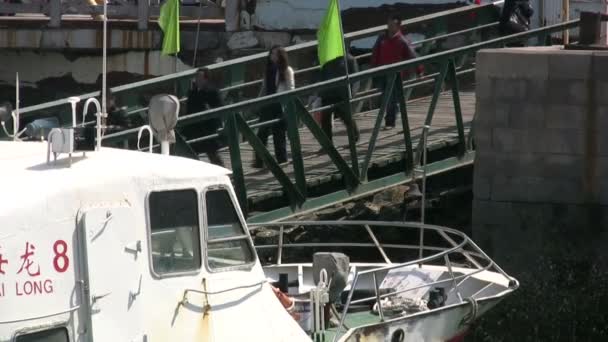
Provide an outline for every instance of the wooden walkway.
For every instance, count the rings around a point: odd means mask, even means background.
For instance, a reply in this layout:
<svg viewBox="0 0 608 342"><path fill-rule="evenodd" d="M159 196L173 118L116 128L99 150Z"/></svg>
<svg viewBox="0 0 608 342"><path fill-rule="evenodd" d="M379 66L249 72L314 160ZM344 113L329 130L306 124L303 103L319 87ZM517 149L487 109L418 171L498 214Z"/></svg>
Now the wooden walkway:
<svg viewBox="0 0 608 342"><path fill-rule="evenodd" d="M320 146L307 128L300 128L300 137L303 154L307 185L310 188L342 178L337 169L326 154L319 152ZM269 170L250 168L253 161L253 151L249 143L242 143L241 147L243 164L248 197L250 204L282 195L281 187ZM439 145L447 145L457 141L456 120L451 92L446 92L441 95L435 111L428 140L428 146L432 148ZM386 131L381 129L369 168L379 167L403 159L405 147L399 114L396 128ZM413 146L416 150L431 100L431 97L412 100L408 104L408 114ZM361 134L357 149L360 168L366 153L377 114L376 110L355 115ZM348 148L348 140L346 130L341 120L334 120L334 143L341 155L350 164L350 154ZM475 92L460 92L460 98L466 135L468 133L475 109ZM295 183L292 161L281 166L288 176ZM220 150L227 168L231 168L229 152L227 148ZM268 150L273 154L274 149L271 138L268 145ZM288 154L291 155L288 143ZM207 160L203 154L202 159Z"/></svg>

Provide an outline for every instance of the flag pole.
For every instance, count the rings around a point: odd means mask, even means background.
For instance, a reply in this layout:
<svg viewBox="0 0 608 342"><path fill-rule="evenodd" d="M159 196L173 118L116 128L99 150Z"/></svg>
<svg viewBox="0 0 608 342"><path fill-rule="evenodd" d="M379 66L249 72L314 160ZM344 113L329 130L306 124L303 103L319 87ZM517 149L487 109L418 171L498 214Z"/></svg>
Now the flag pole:
<svg viewBox="0 0 608 342"><path fill-rule="evenodd" d="M348 89L349 100L352 99L352 93L349 74L348 65L348 61L347 54L348 52L346 48L343 26L341 14L341 8L340 4L341 2L342 1L338 0L336 1L338 10L340 26L340 31L342 38L341 40L344 53L343 54L344 65L346 73L346 78ZM350 105L350 100L349 102L349 107Z"/></svg>

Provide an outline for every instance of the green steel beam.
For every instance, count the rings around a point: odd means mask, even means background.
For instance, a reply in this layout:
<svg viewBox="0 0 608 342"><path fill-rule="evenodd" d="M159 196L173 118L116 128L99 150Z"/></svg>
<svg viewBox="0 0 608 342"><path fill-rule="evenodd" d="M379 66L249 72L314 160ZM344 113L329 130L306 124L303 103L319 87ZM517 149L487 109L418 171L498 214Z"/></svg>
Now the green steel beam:
<svg viewBox="0 0 608 342"><path fill-rule="evenodd" d="M346 126L348 138L349 149L351 160L351 170L353 170L355 177L359 177L358 155L357 150L357 142L355 138L355 134L353 112L353 105L350 100L345 103L341 105L346 108L346 111L343 111L344 118L343 118ZM350 95L351 99L352 99L352 94Z"/></svg>
<svg viewBox="0 0 608 342"><path fill-rule="evenodd" d="M448 70L449 61L441 65L440 73L436 78L433 95L432 98L425 121L424 126L431 125L434 114L438 100L443 88L443 86ZM422 154L423 143L424 135L421 135L417 148L414 164L419 166L420 162L420 158Z"/></svg>
<svg viewBox="0 0 608 342"><path fill-rule="evenodd" d="M466 150L466 140L464 130L463 118L462 114L459 89L458 80L456 72L456 68L454 60L450 60L448 64L448 78L451 83L451 90L452 94L456 120L458 136L459 145L458 149L459 155L463 155Z"/></svg>
<svg viewBox="0 0 608 342"><path fill-rule="evenodd" d="M375 147L375 145L381 126L382 121L385 113L387 109L388 105L391 100L395 86L396 80L396 73L387 77L385 83L388 88L384 90L381 106L378 112L370 140L368 145L368 149L364 160L360 174L361 181L367 181L367 174L368 170ZM397 88L401 88L398 85Z"/></svg>
<svg viewBox="0 0 608 342"><path fill-rule="evenodd" d="M404 137L405 146L406 162L405 173L408 174L413 170L414 166L413 148L412 144L411 131L409 125L409 121L407 111L407 102L411 93L411 89L407 89L404 95L403 87L401 85L403 81L402 80L401 73L397 73L397 76L395 80L396 92L399 102L402 126Z"/></svg>
<svg viewBox="0 0 608 342"><path fill-rule="evenodd" d="M304 106L301 101L297 100L295 103L299 110L297 112L299 117L307 128L308 128L315 138L320 144L324 152L327 153L332 161L343 175L348 189L355 189L360 182L354 173L329 139L313 118L309 111Z"/></svg>
<svg viewBox="0 0 608 342"><path fill-rule="evenodd" d="M309 214L315 211L347 201L369 196L377 192L402 184L413 181L412 175L407 175L403 173L399 173L362 184L353 192L349 192L345 190L338 191L330 194L315 198L309 198L301 207L296 210L286 207L267 212L253 216L248 219L248 223L255 223L274 222L291 218L295 216ZM475 151L469 151L460 158L454 157L431 163L426 166L427 175L431 176L472 164L475 156Z"/></svg>
<svg viewBox="0 0 608 342"><path fill-rule="evenodd" d="M237 197L239 201L240 205L244 212L244 215L247 215L248 209L247 193L244 176L244 172L241 157L240 144L237 124L236 123L236 118L240 115L236 112L232 112L228 117L225 122L224 134L226 135L228 143L231 161L234 184Z"/></svg>
<svg viewBox="0 0 608 342"><path fill-rule="evenodd" d="M235 121L239 131L254 149L254 153L258 154L262 159L265 165L281 185L288 197L292 206L295 207L303 203L305 200L304 196L300 193L267 149L240 115L235 115ZM232 138L233 141L236 138Z"/></svg>
<svg viewBox="0 0 608 342"><path fill-rule="evenodd" d="M298 126L297 107L293 101L282 104L285 110L287 125L287 131L290 144L290 148L292 156L296 186L298 190L304 198L306 198L307 188L304 166Z"/></svg>

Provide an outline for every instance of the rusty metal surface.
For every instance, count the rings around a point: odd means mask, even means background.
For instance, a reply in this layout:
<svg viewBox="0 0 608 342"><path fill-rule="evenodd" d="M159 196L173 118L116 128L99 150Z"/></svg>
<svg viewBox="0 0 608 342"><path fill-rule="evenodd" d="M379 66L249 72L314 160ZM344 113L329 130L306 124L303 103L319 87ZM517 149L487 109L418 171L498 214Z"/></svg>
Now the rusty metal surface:
<svg viewBox="0 0 608 342"><path fill-rule="evenodd" d="M55 29L46 28L49 18L38 16L30 17L0 17L0 49L29 49L62 50L66 49L97 50L102 48L102 23L82 16L65 19L61 28ZM156 21L151 21L148 31L137 30L137 20L109 20L108 41L108 49L113 50L146 50L159 48L162 37L162 33ZM207 34L221 34L224 27L223 20L201 20L201 30ZM196 33L196 20L187 21L182 19L181 23L182 35L186 38Z"/></svg>
<svg viewBox="0 0 608 342"><path fill-rule="evenodd" d="M37 14L31 14L27 15L7 16L0 16L0 29L46 29L50 19L46 16ZM62 20L62 28L82 29L89 28L101 29L102 21L94 20L90 16L84 15L63 15ZM135 19L124 19L108 18L108 26L110 29L117 28L123 28L136 30L138 21ZM201 30L212 31L224 31L224 19L201 19L200 24ZM190 30L195 31L197 26L198 19L180 19L180 30ZM153 18L148 21L150 25L148 30L160 31L157 18Z"/></svg>

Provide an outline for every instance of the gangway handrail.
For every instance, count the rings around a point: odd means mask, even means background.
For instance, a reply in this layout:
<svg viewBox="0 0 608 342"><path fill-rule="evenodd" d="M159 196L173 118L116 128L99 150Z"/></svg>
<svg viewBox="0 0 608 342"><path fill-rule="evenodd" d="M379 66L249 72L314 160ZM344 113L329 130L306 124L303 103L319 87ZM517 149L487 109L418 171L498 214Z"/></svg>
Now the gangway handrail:
<svg viewBox="0 0 608 342"><path fill-rule="evenodd" d="M260 107L268 104L275 103L327 89L334 88L343 84L348 81L352 83L376 76L381 76L411 68L417 65L433 63L456 57L486 48L498 46L518 40L540 36L573 28L579 24L580 20L576 19L531 30L457 48L419 57L415 59L408 60L388 65L376 67L350 74L348 78L344 76L296 88L292 90L245 100L241 102L230 104L224 106L186 115L178 118L178 125L183 126L211 118L216 118L223 114L238 112L253 107ZM107 134L103 141L115 141L120 138L137 132L137 127L112 134Z"/></svg>
<svg viewBox="0 0 608 342"><path fill-rule="evenodd" d="M468 5L445 11L438 12L414 18L403 20L400 26L406 26L423 23L427 21L431 21L444 16L467 13L477 11L500 4L505 1L501 0L490 3L478 5ZM119 94L119 93L160 83L174 81L194 76L198 68L194 68L187 70L175 73L111 88L113 94ZM267 58L267 52L262 52L213 64L206 66L210 70L214 70L262 60ZM377 35L386 29L386 25L383 25L348 33L344 35L347 42L358 40ZM65 98L45 103L21 108L22 118L29 117L34 112L68 104ZM311 49L316 48L317 44L316 40L285 47L288 52L305 51ZM100 91L97 91L79 95L79 98L83 100L93 97L100 96Z"/></svg>
<svg viewBox="0 0 608 342"><path fill-rule="evenodd" d="M456 60L484 48L499 47L513 41L526 41L530 38L539 36L541 41L552 33L569 29L578 25L579 19L566 22L427 55L410 60L353 73L348 78L344 76L310 85L306 85L289 91L231 104L225 106L183 116L178 119L178 128L220 116L225 122L225 132L221 135L227 138L238 201L247 213L249 209L245 173L241 156L241 137L245 139L261 157L265 165L279 184L290 205L286 207L258 215L267 220L274 220L280 215L291 215L311 209L311 205L322 206L369 192L373 188L385 186L389 183L395 185L411 180L411 172L418 165L424 146L420 141L415 146L408 120L406 99L401 71L414 69L417 65L437 64L440 72L434 79L433 93L423 125L431 125L437 104L446 80L450 82L456 122L456 157L444 159L445 163L437 162L435 166L428 165L424 168L448 170L453 165L464 165L474 158L474 150L468 147L461 105ZM347 126L350 161L345 159L315 121L301 99L303 95L316 93L332 88L343 87L348 82L353 83L377 77L385 77L389 85L383 93L380 109L374 116L375 121L370 138L365 141L369 146L361 153L364 157L360 163L352 126ZM380 132L382 119L387 108L388 99L393 93L399 101L402 128L395 134L402 134L405 147L401 155L406 164L402 172L381 179L368 179L368 174ZM253 127L264 126L264 122L251 125L241 113L272 103L281 103L286 111L287 131L291 146L294 178L289 177L254 133ZM322 148L321 153L327 154L331 162L329 167L337 170L336 179L343 181L346 192L338 192L332 197L317 197L309 203L307 174L304 165L304 156L300 147L298 121L303 122ZM104 143L117 143L127 140L138 129L131 129L105 136ZM352 120L352 110L344 115Z"/></svg>

